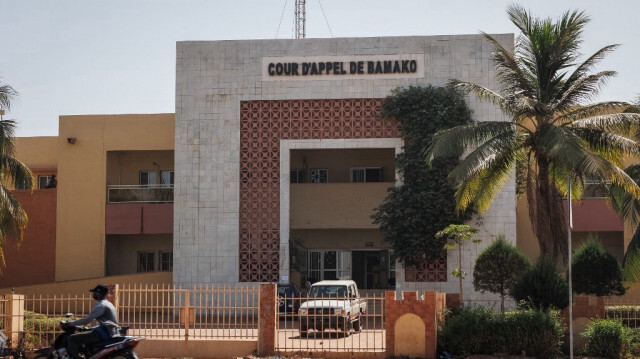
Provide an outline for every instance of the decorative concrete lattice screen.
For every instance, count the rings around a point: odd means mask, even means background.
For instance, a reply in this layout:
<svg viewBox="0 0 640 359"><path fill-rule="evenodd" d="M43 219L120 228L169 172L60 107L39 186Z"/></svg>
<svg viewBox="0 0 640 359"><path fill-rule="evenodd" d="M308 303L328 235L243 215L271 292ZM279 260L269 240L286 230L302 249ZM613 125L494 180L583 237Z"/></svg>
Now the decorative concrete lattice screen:
<svg viewBox="0 0 640 359"><path fill-rule="evenodd" d="M446 253L441 255L437 258L431 261L426 260L414 266L405 266L405 282L447 282L447 257Z"/></svg>
<svg viewBox="0 0 640 359"><path fill-rule="evenodd" d="M274 282L278 281L280 251L279 246L280 186L279 169L280 153L279 142L283 139L335 139L400 138L399 124L394 119L383 119L379 117L381 103L384 99L334 99L332 100L297 100L245 101L241 102L240 202L239 245L239 280L243 282Z"/></svg>

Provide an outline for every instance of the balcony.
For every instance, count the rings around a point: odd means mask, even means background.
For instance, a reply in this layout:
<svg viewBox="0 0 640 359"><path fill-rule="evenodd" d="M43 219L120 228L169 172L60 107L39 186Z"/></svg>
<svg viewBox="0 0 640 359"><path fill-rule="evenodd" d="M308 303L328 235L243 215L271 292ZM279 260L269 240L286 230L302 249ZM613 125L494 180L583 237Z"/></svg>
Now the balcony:
<svg viewBox="0 0 640 359"><path fill-rule="evenodd" d="M116 185L107 187L107 197L105 225L106 234L162 234L173 233L173 186L161 185Z"/></svg>
<svg viewBox="0 0 640 359"><path fill-rule="evenodd" d="M377 182L373 183L318 183L290 184L290 229L328 229L335 228L354 229L358 228L373 229L379 226L372 224L370 216L374 213L373 209L381 204L387 194L387 188L394 186L394 182Z"/></svg>
<svg viewBox="0 0 640 359"><path fill-rule="evenodd" d="M107 203L173 203L173 185L112 185L107 187Z"/></svg>

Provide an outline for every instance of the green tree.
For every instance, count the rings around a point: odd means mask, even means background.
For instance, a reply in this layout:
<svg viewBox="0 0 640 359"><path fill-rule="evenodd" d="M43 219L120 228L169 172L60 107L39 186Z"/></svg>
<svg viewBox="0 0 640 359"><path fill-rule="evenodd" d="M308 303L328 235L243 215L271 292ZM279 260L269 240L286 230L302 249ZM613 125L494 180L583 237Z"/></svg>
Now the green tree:
<svg viewBox="0 0 640 359"><path fill-rule="evenodd" d="M33 189L33 176L30 170L21 162L15 158L15 142L14 131L16 126L16 122L12 120L6 120L0 116L0 233L0 262L2 266L6 265L4 254L3 247L7 239L15 240L18 244L22 241L28 220L27 215L6 184L14 185L19 184L24 188L29 189ZM9 110L11 107L11 102L18 94L12 87L6 84L0 83L0 111Z"/></svg>
<svg viewBox="0 0 640 359"><path fill-rule="evenodd" d="M623 280L622 271L616 258L605 250L604 246L600 242L597 236L591 234L587 240L575 250L572 256L572 283L573 289L576 293L601 296L624 295L626 291L623 285Z"/></svg>
<svg viewBox="0 0 640 359"><path fill-rule="evenodd" d="M445 240L444 248L448 250L458 248L458 267L451 272L459 281L460 302L463 303L463 288L462 283L467 273L462 268L462 247L465 242L471 242L477 244L481 242L481 240L472 238L477 234L478 230L468 225L451 224L443 230L436 233L436 238L443 239Z"/></svg>
<svg viewBox="0 0 640 359"><path fill-rule="evenodd" d="M509 290L526 270L530 268L531 264L528 258L521 253L516 247L506 241L504 234L496 235L495 240L479 254L474 265L473 282L475 290L483 293L488 292L500 294L501 300L501 312L504 312L504 302Z"/></svg>
<svg viewBox="0 0 640 359"><path fill-rule="evenodd" d="M510 290L510 295L517 301L526 303L532 307L545 310L550 308L563 309L569 305L569 293L567 284L559 272L555 262L544 256L540 256L535 265L524 272Z"/></svg>
<svg viewBox="0 0 640 359"><path fill-rule="evenodd" d="M385 239L393 246L395 256L405 265L415 265L443 254L444 241L435 238L436 232L451 223L462 223L467 214L458 217L453 199L454 190L447 179L448 173L459 163L458 159L462 151L451 156L435 160L433 166L429 167L424 160L424 150L436 132L443 129L472 122L471 113L460 92L455 89L429 86L396 89L391 96L387 97L382 106L382 116L393 117L400 123L404 144L403 152L396 157L396 168L403 180L402 184L388 189L388 195L372 217L374 223L379 224Z"/></svg>
<svg viewBox="0 0 640 359"><path fill-rule="evenodd" d="M591 102L608 79L616 74L612 71L591 72L595 65L619 45L607 45L579 63L582 33L590 18L581 11L567 11L556 21L534 17L519 5L510 5L507 11L510 20L521 32L515 43L515 51L510 50L488 34L483 35L493 48L493 60L500 89L496 91L468 82L451 79L450 84L500 107L510 120L478 122L442 131L435 135L427 153L427 161L453 154L461 144L471 151L450 174L451 181L455 184L457 209L464 210L474 202L481 211L487 210L518 162L528 204L529 216L542 253L566 263L566 227L563 214L562 199L567 193L567 178L571 178L578 198L585 180L609 181L620 186L635 198L640 198L640 188L621 168L623 155L640 155L640 147L634 138L640 115L631 113L612 113L629 104L622 102Z"/></svg>

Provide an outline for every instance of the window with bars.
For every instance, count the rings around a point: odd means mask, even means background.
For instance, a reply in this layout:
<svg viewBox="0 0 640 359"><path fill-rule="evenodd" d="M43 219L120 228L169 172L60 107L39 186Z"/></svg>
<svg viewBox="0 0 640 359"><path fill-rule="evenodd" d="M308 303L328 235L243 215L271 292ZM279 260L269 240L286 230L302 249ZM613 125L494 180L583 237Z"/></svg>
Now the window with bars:
<svg viewBox="0 0 640 359"><path fill-rule="evenodd" d="M156 185L157 183L157 172L155 171L140 171L139 174L139 184L142 185Z"/></svg>
<svg viewBox="0 0 640 359"><path fill-rule="evenodd" d="M382 171L382 167L358 167L356 168L351 168L351 182L357 183L364 182L383 182Z"/></svg>
<svg viewBox="0 0 640 359"><path fill-rule="evenodd" d="M290 183L305 183L305 171L301 169L292 169L290 172Z"/></svg>
<svg viewBox="0 0 640 359"><path fill-rule="evenodd" d="M328 183L328 169L313 169L309 172L311 172L311 183Z"/></svg>
<svg viewBox="0 0 640 359"><path fill-rule="evenodd" d="M173 267L173 253L169 251L160 251L159 254L159 270L162 271L172 271Z"/></svg>
<svg viewBox="0 0 640 359"><path fill-rule="evenodd" d="M42 189L51 188L50 186L53 176L54 175L38 175L38 189Z"/></svg>
<svg viewBox="0 0 640 359"><path fill-rule="evenodd" d="M137 272L150 272L155 270L155 253L150 251L141 251L137 253Z"/></svg>

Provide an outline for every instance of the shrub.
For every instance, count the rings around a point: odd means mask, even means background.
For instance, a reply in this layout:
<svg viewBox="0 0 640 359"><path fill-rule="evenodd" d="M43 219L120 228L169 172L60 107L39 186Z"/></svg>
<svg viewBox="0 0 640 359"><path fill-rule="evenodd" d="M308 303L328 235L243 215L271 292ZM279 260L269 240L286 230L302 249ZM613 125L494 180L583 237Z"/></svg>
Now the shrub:
<svg viewBox="0 0 640 359"><path fill-rule="evenodd" d="M557 311L551 310L547 310L543 311L529 308L530 309L521 309L509 312L501 319L503 330L506 334L505 341L505 352L516 355L524 353L528 356L533 356L537 358L555 358L560 351L564 336L564 328Z"/></svg>
<svg viewBox="0 0 640 359"><path fill-rule="evenodd" d="M483 250L477 258L474 268L473 277L473 282L475 290L483 293L487 291L493 293L501 294L501 311L504 312L504 299L508 292L518 279L531 265L529 259L522 254L519 250L505 240L505 236L502 234L497 236L490 246Z"/></svg>
<svg viewBox="0 0 640 359"><path fill-rule="evenodd" d="M588 356L603 357L614 359L624 358L629 357L633 349L634 336L632 330L624 325L619 321L608 319L595 319L590 322L585 330L582 334L586 341L585 346L585 351Z"/></svg>
<svg viewBox="0 0 640 359"><path fill-rule="evenodd" d="M55 334L58 330L60 321L65 319L61 317L57 318L50 318L45 315L29 311L25 311L24 330L26 334L25 341L25 346L28 348L34 348L49 344L53 340L55 339Z"/></svg>
<svg viewBox="0 0 640 359"><path fill-rule="evenodd" d="M545 310L551 308L563 309L569 305L568 292L568 287L565 281L560 275L554 262L546 257L541 256L533 267L525 271L523 274L510 290L510 294L516 301L525 303L529 306L536 308Z"/></svg>
<svg viewBox="0 0 640 359"><path fill-rule="evenodd" d="M544 359L553 358L557 355L564 335L563 327L556 311L541 311L533 309L519 309L502 315L494 313L492 309L481 307L473 307L465 306L456 314L448 316L438 335L440 346L455 356L459 356L475 354L485 354L504 353L520 355L523 351L526 355Z"/></svg>
<svg viewBox="0 0 640 359"><path fill-rule="evenodd" d="M494 314L492 310L488 308L477 306L464 306L454 314L448 315L438 335L438 339L441 346L455 356L474 354L490 354L499 349L500 345L494 341L495 334L494 333L495 327Z"/></svg>
<svg viewBox="0 0 640 359"><path fill-rule="evenodd" d="M623 285L622 269L614 256L607 252L596 236L589 236L586 242L579 246L574 253L572 259L572 270L573 288L576 293L582 294L602 296L619 295L623 295L626 291ZM593 268L599 268L595 272Z"/></svg>

